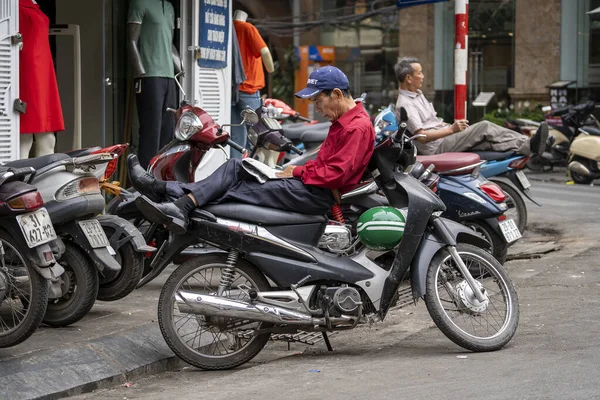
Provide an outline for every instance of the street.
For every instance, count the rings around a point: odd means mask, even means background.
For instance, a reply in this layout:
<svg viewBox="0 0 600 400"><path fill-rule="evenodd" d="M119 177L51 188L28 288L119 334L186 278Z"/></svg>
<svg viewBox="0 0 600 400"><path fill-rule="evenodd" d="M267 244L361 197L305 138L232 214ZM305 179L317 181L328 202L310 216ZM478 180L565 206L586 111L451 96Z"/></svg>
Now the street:
<svg viewBox="0 0 600 400"><path fill-rule="evenodd" d="M543 207L527 202L529 213L529 230L522 241L556 242L561 249L533 259L516 259L506 264L518 291L521 308L520 324L516 335L505 349L491 353L468 353L452 343L433 325L423 302L392 312L384 323L331 336L334 352L329 354L322 342L312 346L293 344L289 352L285 344L271 342L253 362L232 371L208 372L187 366L175 371L130 381L123 385L78 396L73 399L229 399L233 397L248 399L274 398L305 399L318 394L329 399L365 398L372 399L422 398L531 399L583 399L600 398L597 364L600 354L596 332L600 329L600 282L598 237L600 230L597 222L600 215L600 187L573 185L533 180L533 194Z"/></svg>

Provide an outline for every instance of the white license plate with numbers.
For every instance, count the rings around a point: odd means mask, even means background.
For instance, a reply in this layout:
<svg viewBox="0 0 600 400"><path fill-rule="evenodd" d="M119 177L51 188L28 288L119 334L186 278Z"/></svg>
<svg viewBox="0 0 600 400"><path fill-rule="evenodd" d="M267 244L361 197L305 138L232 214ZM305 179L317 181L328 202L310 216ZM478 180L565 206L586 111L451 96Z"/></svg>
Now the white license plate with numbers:
<svg viewBox="0 0 600 400"><path fill-rule="evenodd" d="M51 219L46 209L43 207L35 211L25 214L19 215L16 217L22 232L29 248L32 248L57 239L57 236L52 224Z"/></svg>
<svg viewBox="0 0 600 400"><path fill-rule="evenodd" d="M510 243L515 241L522 237L522 235L515 223L513 219L507 219L499 223L502 232L507 242Z"/></svg>
<svg viewBox="0 0 600 400"><path fill-rule="evenodd" d="M518 171L517 170L516 175L523 188L523 189L527 189L532 186L531 185L528 179L523 171Z"/></svg>
<svg viewBox="0 0 600 400"><path fill-rule="evenodd" d="M89 242L92 248L108 247L109 243L108 239L103 229L98 220L94 219L90 220L78 221L78 223Z"/></svg>

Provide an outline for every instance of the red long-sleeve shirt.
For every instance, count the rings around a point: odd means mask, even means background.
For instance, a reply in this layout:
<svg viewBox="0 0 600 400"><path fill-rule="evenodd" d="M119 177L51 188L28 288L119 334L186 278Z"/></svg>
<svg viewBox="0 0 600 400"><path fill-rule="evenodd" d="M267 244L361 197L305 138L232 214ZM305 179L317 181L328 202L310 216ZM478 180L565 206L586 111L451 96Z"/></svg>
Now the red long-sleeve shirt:
<svg viewBox="0 0 600 400"><path fill-rule="evenodd" d="M320 149L317 158L308 162L303 166L296 167L293 171L293 176L302 179L304 184L333 189L339 189L342 193L351 189L359 182L365 171L374 150L375 131L371 122L361 103L357 103L355 107L345 113L337 120L332 123L327 137Z"/></svg>

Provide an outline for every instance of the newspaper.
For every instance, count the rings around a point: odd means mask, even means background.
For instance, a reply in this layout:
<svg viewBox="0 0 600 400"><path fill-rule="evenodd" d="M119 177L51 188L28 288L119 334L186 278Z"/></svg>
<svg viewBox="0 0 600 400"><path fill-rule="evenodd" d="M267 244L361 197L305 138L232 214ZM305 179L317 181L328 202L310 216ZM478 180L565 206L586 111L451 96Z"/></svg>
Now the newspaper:
<svg viewBox="0 0 600 400"><path fill-rule="evenodd" d="M282 179L276 175L280 170L271 168L258 160L250 158L246 158L242 160L242 165L245 170L250 174L256 178L259 183L264 184L267 180L276 179Z"/></svg>

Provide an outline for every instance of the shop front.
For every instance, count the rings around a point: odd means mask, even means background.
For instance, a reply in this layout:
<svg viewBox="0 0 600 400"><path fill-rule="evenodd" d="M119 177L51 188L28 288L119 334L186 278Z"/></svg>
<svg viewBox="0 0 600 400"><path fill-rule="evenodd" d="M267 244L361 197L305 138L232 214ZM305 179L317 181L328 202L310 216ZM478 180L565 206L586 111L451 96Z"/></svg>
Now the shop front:
<svg viewBox="0 0 600 400"><path fill-rule="evenodd" d="M129 7L134 0L38 0L39 7L50 20L49 39L65 126L64 131L56 132L55 153L79 147L103 146L127 141L136 149L140 141L144 139L144 132L138 133L139 123L135 95L135 85L127 49ZM231 9L229 0L144 0L155 2L164 7L164 3L171 3L174 14L173 43L181 57L185 73L180 79L187 99L203 108L220 124L230 122L231 86L231 40ZM2 32L0 39L0 94L0 160L5 161L19 158L20 137L19 72L19 0L0 0L0 28ZM216 166L225 160L222 152L216 152L205 159ZM178 100L184 95L176 89ZM219 29L210 29L214 25Z"/></svg>

